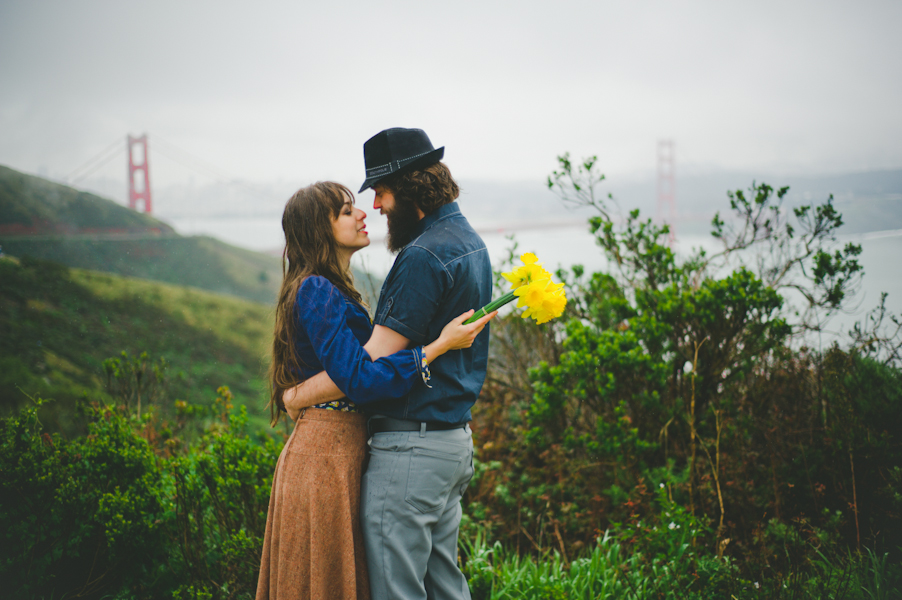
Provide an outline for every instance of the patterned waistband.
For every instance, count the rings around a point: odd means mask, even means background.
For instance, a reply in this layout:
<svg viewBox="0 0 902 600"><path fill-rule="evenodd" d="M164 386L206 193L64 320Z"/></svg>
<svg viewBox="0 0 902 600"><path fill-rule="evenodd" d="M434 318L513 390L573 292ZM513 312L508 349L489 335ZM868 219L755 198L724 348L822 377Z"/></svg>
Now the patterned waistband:
<svg viewBox="0 0 902 600"><path fill-rule="evenodd" d="M355 422L366 423L367 417L364 413L360 412L343 411L334 409L324 409L312 407L303 411L299 419L300 420L336 421Z"/></svg>

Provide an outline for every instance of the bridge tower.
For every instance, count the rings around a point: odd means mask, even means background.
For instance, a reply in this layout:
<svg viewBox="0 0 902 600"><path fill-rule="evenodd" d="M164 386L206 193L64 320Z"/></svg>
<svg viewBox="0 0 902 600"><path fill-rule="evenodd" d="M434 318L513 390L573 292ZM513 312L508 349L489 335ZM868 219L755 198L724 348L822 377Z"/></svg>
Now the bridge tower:
<svg viewBox="0 0 902 600"><path fill-rule="evenodd" d="M675 193L674 152L674 145L673 140L659 140L657 150L657 201L656 216L658 221L668 223L670 227L669 244L673 244L675 240L675 224L676 216Z"/></svg>
<svg viewBox="0 0 902 600"><path fill-rule="evenodd" d="M144 212L150 214L152 210L152 204L148 165L148 155L147 134L135 138L129 134L127 138L129 194L129 207L134 210L138 210L138 201L142 199ZM140 161L136 161L134 147L140 148ZM143 173L143 178L136 179L136 171Z"/></svg>

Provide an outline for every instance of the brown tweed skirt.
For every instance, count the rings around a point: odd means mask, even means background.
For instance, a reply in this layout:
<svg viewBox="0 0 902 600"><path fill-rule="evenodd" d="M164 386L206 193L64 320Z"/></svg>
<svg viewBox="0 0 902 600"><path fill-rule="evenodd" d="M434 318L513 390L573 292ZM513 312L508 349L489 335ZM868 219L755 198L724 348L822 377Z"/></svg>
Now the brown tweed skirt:
<svg viewBox="0 0 902 600"><path fill-rule="evenodd" d="M314 600L349 599L368 600L370 596L364 546L360 525L360 486L366 459L366 418L363 414L310 408L298 421L277 462L269 505L256 600Z"/></svg>

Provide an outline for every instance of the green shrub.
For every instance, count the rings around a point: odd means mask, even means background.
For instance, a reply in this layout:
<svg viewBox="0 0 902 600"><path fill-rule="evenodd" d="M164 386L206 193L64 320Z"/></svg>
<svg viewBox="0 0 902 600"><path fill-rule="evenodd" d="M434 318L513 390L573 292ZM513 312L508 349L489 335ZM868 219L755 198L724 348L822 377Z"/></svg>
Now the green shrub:
<svg viewBox="0 0 902 600"><path fill-rule="evenodd" d="M92 407L88 436L71 441L43 432L37 414L42 402L38 402L0 423L0 471L4 474L0 485L1 563L3 585L15 598L76 596L95 597L132 585L139 585L164 557L160 523L164 511L161 495L161 474L152 448L134 432L132 422L108 407Z"/></svg>
<svg viewBox="0 0 902 600"><path fill-rule="evenodd" d="M257 436L255 440L247 432L247 415L244 406L233 412L228 389L221 388L217 404L222 410L220 418L209 426L205 434L188 452L167 461L165 487L170 505L167 514L171 569L175 590L183 597L238 598L253 597L256 587L272 478L281 448L270 436Z"/></svg>
<svg viewBox="0 0 902 600"><path fill-rule="evenodd" d="M468 489L466 531L482 528L490 543L500 539L520 553L544 556L557 551L565 562L590 550L605 531L616 531L631 552L651 553L645 560L678 554L684 542L662 529L662 513L683 511L705 527L692 541L690 563L718 559L691 571L712 581L726 581L738 575L763 587L813 570L818 551L874 551L902 563L902 520L898 519L902 486L902 326L881 307L854 333L852 344L813 352L805 343L849 300L861 279L860 246L835 242L842 219L829 198L819 206L784 206L787 189L758 184L727 194L732 218L712 221L712 236L723 247L712 253L697 249L680 256L670 247L668 227L640 217L638 210L615 216L597 186L602 181L594 157L577 164L564 155L548 183L564 199L595 209L588 228L611 265L607 273L588 273L579 265L557 274L566 284L568 303L566 317L538 327L513 316L495 318L487 384L473 410L478 475ZM664 481L672 509L662 509L656 490Z"/></svg>
<svg viewBox="0 0 902 600"><path fill-rule="evenodd" d="M123 406L96 405L84 407L88 421L88 435L70 440L46 433L37 417L42 399L0 422L0 567L0 580L15 598L101 597L158 598L253 598L255 590L272 477L281 444L269 435L250 436L245 408L233 409L229 389L221 387L214 414L180 403L182 410L205 422L203 435L192 444L160 432L168 427L150 412L138 417Z"/></svg>

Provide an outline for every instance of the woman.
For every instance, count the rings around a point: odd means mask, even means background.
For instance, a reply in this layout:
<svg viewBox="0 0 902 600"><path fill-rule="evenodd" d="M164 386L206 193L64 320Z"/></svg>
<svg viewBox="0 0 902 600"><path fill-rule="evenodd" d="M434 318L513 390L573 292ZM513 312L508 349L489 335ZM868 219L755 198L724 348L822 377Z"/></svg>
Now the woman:
<svg viewBox="0 0 902 600"><path fill-rule="evenodd" d="M382 398L401 397L428 376L428 364L449 350L468 347L494 313L468 326L461 323L474 311L469 311L448 324L435 342L372 361L363 348L373 329L350 275L350 257L370 243L364 223L365 213L354 206L353 194L339 183L321 182L299 190L287 203L281 220L287 243L283 257L283 280L277 307L270 379L273 387L270 403L274 426L284 410L282 393L325 369L338 388L361 404ZM359 520L360 483L366 455L366 416L347 398L303 410L279 459L273 481L256 599L309 598L369 598L369 586Z"/></svg>

